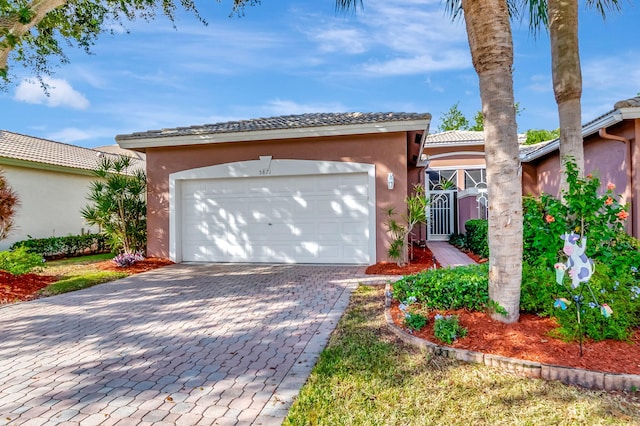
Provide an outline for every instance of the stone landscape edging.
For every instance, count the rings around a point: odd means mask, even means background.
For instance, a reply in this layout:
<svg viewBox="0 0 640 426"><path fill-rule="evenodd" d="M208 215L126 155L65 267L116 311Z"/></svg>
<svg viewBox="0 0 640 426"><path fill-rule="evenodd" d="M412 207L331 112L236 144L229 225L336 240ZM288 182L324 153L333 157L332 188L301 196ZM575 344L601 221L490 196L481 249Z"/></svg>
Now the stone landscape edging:
<svg viewBox="0 0 640 426"><path fill-rule="evenodd" d="M640 375L631 374L613 373L541 363L462 349L439 345L430 341L409 334L395 324L390 311L391 301L390 295L391 286L388 282L385 289L385 319L390 330L406 343L427 351L437 356L441 356L467 362L477 363L500 368L530 378L540 378L546 380L555 380L566 384L580 386L585 388L612 391L627 391L640 389Z"/></svg>

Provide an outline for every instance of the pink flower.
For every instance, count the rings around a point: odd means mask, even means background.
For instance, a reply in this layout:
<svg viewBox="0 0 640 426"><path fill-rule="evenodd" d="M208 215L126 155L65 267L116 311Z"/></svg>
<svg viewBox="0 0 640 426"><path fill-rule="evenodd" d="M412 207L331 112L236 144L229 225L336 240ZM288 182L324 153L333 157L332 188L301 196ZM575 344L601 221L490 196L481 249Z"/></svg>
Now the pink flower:
<svg viewBox="0 0 640 426"><path fill-rule="evenodd" d="M621 210L620 212L616 214L619 220L625 220L627 219L629 215L628 214L625 210Z"/></svg>
<svg viewBox="0 0 640 426"><path fill-rule="evenodd" d="M555 218L551 215L547 214L545 217L545 221L548 223L550 223L555 222Z"/></svg>
<svg viewBox="0 0 640 426"><path fill-rule="evenodd" d="M561 263L557 263L554 265L555 269L564 270L568 269L567 268L565 264Z"/></svg>
<svg viewBox="0 0 640 426"><path fill-rule="evenodd" d="M608 205L612 205L614 200L610 197L607 197L606 201L605 199L605 205L610 206Z"/></svg>
<svg viewBox="0 0 640 426"><path fill-rule="evenodd" d="M607 185L607 189L611 191L612 191L616 188L615 184L614 184L610 182Z"/></svg>

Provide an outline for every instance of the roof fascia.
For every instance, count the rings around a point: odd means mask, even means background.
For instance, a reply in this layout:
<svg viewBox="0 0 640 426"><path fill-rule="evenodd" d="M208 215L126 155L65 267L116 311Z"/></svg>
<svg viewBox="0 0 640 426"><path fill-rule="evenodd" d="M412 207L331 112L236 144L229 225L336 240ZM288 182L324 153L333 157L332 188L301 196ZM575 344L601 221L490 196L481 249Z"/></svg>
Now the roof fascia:
<svg viewBox="0 0 640 426"><path fill-rule="evenodd" d="M626 119L639 118L640 116L640 108L636 107L631 108L623 108L618 110L614 110L606 114L587 124L582 127L582 135L583 139L593 134L598 133L601 128L607 128ZM527 155L522 158L522 162L529 162L542 157L558 149L560 142L558 138L544 147Z"/></svg>
<svg viewBox="0 0 640 426"><path fill-rule="evenodd" d="M4 165L17 167L21 167L46 171L81 175L90 176L94 175L92 170L75 168L64 166L43 163L5 157L0 157L0 165Z"/></svg>
<svg viewBox="0 0 640 426"><path fill-rule="evenodd" d="M484 146L484 141L466 141L464 142L447 142L441 143L425 144L425 149L437 148L444 147L449 147L472 146Z"/></svg>
<svg viewBox="0 0 640 426"><path fill-rule="evenodd" d="M157 147L165 147L181 145L193 145L219 143L229 143L301 138L335 136L343 136L365 134L388 133L425 130L430 122L430 118L420 120L413 120L390 122L367 123L354 125L322 126L303 128L295 128L241 132L234 132L213 134L171 136L162 136L139 138L130 138L122 135L116 136L116 140L121 147L127 149L135 149Z"/></svg>

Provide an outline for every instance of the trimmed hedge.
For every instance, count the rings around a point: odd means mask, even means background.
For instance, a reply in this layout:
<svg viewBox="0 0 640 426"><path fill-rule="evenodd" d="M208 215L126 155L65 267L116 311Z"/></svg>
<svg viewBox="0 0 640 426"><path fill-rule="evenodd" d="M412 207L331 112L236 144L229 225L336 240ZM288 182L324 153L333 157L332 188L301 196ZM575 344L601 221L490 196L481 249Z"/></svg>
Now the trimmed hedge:
<svg viewBox="0 0 640 426"><path fill-rule="evenodd" d="M466 236L466 246L474 253L484 258L489 258L488 235L488 221L483 219L473 219L465 222Z"/></svg>
<svg viewBox="0 0 640 426"><path fill-rule="evenodd" d="M14 243L10 248L12 251L20 247L25 247L29 253L37 253L46 259L50 259L58 257L70 257L109 252L110 250L106 236L99 234L85 234L83 235L73 235L61 237L53 237L37 239L32 238Z"/></svg>

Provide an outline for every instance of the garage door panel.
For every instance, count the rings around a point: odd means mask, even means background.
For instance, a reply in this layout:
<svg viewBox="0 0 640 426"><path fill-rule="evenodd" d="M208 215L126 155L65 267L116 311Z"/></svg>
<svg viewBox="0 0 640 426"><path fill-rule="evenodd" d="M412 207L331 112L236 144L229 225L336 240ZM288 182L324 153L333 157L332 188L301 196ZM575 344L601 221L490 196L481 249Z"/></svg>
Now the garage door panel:
<svg viewBox="0 0 640 426"><path fill-rule="evenodd" d="M369 259L369 235L368 175L364 173L339 175L323 175L247 178L233 178L187 181L183 183L181 204L182 212L182 260L232 262L368 263Z"/></svg>

